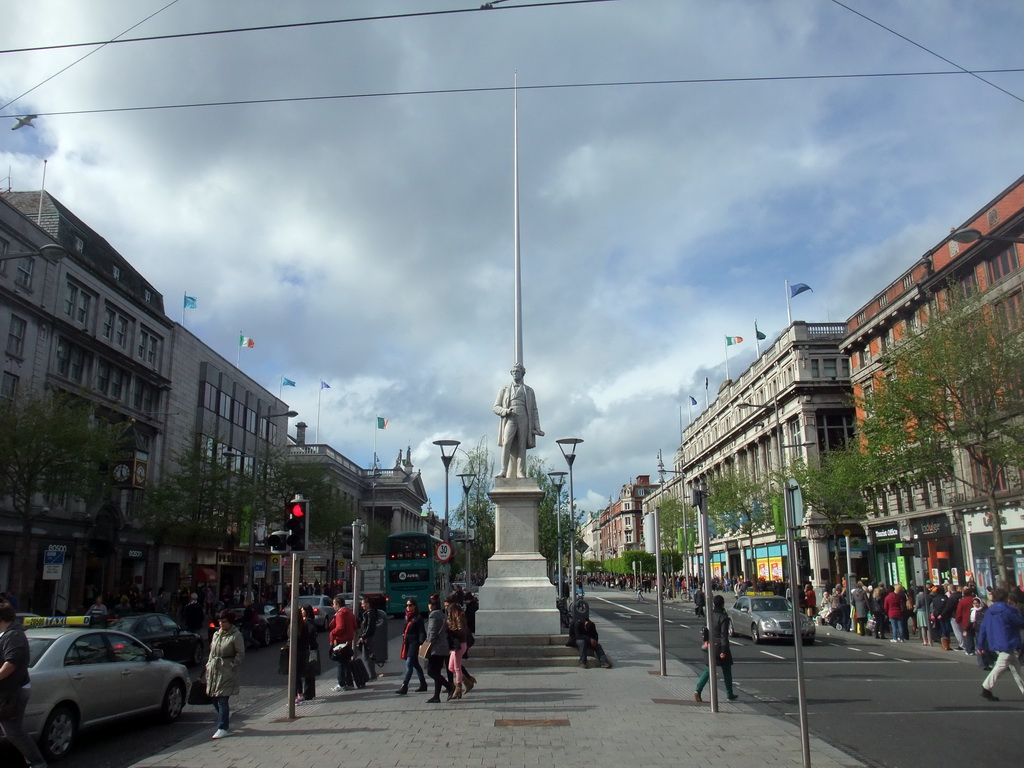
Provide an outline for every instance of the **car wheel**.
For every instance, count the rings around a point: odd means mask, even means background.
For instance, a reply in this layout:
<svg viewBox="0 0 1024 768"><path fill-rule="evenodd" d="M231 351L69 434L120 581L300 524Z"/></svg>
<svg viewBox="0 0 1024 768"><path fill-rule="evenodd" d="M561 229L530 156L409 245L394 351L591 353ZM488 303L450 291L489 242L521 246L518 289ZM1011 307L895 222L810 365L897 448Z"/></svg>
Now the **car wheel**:
<svg viewBox="0 0 1024 768"><path fill-rule="evenodd" d="M59 705L49 715L44 725L40 740L40 749L45 758L49 761L56 761L62 759L69 752L76 740L78 727L77 716L71 707L64 705Z"/></svg>
<svg viewBox="0 0 1024 768"><path fill-rule="evenodd" d="M756 644L760 643L762 639L759 630L758 625L755 623L751 625L751 637L752 641Z"/></svg>
<svg viewBox="0 0 1024 768"><path fill-rule="evenodd" d="M161 707L160 716L162 721L166 723L173 723L179 718L185 705L186 695L184 684L179 680L174 680L168 687L164 695Z"/></svg>
<svg viewBox="0 0 1024 768"><path fill-rule="evenodd" d="M728 633L729 637L736 637L737 635L734 624L730 620L729 625Z"/></svg>
<svg viewBox="0 0 1024 768"><path fill-rule="evenodd" d="M190 666L194 666L202 664L204 660L204 651L201 642L197 642L193 650L191 660Z"/></svg>
<svg viewBox="0 0 1024 768"><path fill-rule="evenodd" d="M271 644L272 640L271 633L269 625L264 628L260 640L262 647L267 647Z"/></svg>

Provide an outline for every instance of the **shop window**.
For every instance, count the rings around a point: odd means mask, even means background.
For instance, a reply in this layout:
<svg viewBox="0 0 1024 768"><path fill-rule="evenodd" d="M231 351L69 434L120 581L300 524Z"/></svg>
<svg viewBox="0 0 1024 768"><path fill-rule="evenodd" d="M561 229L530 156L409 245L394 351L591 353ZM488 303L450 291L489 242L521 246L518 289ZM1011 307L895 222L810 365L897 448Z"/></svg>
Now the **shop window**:
<svg viewBox="0 0 1024 768"><path fill-rule="evenodd" d="M1012 244L988 262L988 271L991 285L993 285L1019 269L1019 263L1016 251L1016 246Z"/></svg>

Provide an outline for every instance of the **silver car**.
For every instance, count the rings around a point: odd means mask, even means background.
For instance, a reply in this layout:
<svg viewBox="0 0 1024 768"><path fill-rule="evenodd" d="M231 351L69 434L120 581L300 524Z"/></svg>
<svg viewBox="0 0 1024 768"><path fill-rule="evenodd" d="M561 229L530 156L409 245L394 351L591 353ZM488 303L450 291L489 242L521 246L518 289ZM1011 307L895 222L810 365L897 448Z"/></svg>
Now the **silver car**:
<svg viewBox="0 0 1024 768"><path fill-rule="evenodd" d="M147 712L157 713L166 722L176 722L185 704L189 677L184 665L164 660L162 652L152 650L135 638L125 633L103 629L50 627L30 628L26 629L30 652L31 693L24 720L27 732L39 740L41 751L48 761L61 759L71 750L80 729Z"/></svg>
<svg viewBox="0 0 1024 768"><path fill-rule="evenodd" d="M773 595L741 595L727 611L730 619L730 635L740 634L749 635L756 644L766 639L790 639L794 638L791 602L784 597ZM801 614L799 618L803 645L812 645L815 640L815 627L812 621Z"/></svg>

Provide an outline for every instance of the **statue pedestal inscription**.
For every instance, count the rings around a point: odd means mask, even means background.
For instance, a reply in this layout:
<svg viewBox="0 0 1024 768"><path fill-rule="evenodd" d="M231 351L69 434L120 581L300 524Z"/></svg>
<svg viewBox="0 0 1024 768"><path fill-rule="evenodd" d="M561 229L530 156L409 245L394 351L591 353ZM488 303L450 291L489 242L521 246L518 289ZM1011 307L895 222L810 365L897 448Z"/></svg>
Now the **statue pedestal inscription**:
<svg viewBox="0 0 1024 768"><path fill-rule="evenodd" d="M556 591L547 576L547 561L538 551L537 507L544 494L533 477L505 478L497 477L489 497L496 505L495 520L495 553L488 562L488 578L479 591L480 608L476 616L477 634L484 636L503 635L558 635L561 630L558 610L555 606Z"/></svg>

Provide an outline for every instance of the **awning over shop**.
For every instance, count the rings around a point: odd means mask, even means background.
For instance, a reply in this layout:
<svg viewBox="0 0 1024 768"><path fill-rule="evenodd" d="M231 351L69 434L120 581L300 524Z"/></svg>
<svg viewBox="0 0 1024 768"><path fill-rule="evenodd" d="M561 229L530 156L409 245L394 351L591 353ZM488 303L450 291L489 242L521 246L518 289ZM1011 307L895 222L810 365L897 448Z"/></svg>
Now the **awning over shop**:
<svg viewBox="0 0 1024 768"><path fill-rule="evenodd" d="M195 578L196 582L204 582L208 583L217 581L217 573L216 568L205 566L197 566L195 572Z"/></svg>

